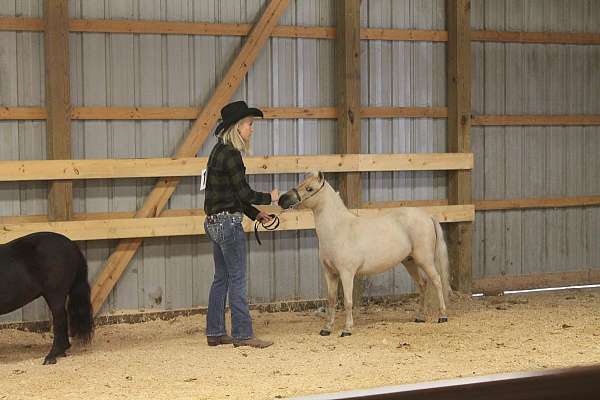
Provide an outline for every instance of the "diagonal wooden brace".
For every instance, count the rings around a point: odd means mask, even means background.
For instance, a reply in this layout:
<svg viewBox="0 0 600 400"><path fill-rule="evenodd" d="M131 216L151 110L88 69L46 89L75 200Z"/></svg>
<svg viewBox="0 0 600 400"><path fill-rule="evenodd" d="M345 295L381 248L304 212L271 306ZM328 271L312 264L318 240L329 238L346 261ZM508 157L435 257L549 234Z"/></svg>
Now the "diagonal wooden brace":
<svg viewBox="0 0 600 400"><path fill-rule="evenodd" d="M192 157L197 153L217 121L219 117L219 111L233 95L274 29L280 17L286 9L289 0L271 0L260 18L253 28L243 46L214 93L192 126L187 136L176 152L175 157ZM115 250L110 256L97 278L91 292L93 310L96 315L125 270L141 244L143 239L135 238L120 241ZM167 177L160 179L140 209L136 213L136 218L143 218L159 216L178 185L180 178L174 177Z"/></svg>

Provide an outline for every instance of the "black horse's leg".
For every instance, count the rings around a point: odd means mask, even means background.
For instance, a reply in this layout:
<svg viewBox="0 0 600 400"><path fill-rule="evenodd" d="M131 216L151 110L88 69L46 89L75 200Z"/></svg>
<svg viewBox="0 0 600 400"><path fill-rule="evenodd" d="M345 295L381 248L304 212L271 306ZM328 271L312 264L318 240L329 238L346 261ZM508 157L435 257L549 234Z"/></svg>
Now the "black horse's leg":
<svg viewBox="0 0 600 400"><path fill-rule="evenodd" d="M63 296L62 299L50 301L47 300L52 313L54 336L52 348L44 360L44 365L52 364L56 364L56 357L66 356L65 352L70 346L68 335L68 326L66 309L65 308L66 296Z"/></svg>

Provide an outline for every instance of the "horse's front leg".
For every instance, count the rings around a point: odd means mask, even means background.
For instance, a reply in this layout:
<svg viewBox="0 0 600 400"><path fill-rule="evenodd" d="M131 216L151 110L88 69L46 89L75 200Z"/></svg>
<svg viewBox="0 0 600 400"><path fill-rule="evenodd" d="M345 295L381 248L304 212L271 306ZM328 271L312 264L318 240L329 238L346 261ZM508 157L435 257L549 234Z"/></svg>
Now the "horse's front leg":
<svg viewBox="0 0 600 400"><path fill-rule="evenodd" d="M349 272L343 272L340 276L344 294L344 306L346 314L346 321L340 337L350 336L353 326L353 315L352 317L353 299L352 295L353 293L353 286L354 274Z"/></svg>
<svg viewBox="0 0 600 400"><path fill-rule="evenodd" d="M325 276L328 292L328 307L327 320L325 326L321 329L320 334L322 336L326 336L330 335L334 324L337 301L337 294L338 290L339 276L331 270L327 266L324 268L325 272Z"/></svg>

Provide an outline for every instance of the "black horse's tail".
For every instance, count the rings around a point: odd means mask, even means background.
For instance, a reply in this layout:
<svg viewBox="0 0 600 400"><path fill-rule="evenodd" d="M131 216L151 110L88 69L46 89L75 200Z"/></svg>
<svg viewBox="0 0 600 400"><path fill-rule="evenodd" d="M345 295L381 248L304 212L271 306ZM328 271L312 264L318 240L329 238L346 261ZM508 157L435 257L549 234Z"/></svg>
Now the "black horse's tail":
<svg viewBox="0 0 600 400"><path fill-rule="evenodd" d="M93 314L90 296L91 290L88 282L87 271L87 262L81 253L81 262L76 274L74 282L70 290L69 296L68 307L67 307L69 316L70 336L79 338L82 342L86 343L90 341L93 335L94 326L93 323Z"/></svg>

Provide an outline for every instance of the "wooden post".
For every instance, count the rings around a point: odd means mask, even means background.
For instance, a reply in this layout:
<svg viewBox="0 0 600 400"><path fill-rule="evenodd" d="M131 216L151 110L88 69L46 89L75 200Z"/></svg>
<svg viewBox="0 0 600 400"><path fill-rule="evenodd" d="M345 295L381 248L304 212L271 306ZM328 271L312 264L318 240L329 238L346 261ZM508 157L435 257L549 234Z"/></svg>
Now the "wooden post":
<svg viewBox="0 0 600 400"><path fill-rule="evenodd" d="M66 160L71 159L70 106L69 65L69 31L68 0L46 0L44 4L45 26L44 40L45 48L45 71L47 114L46 130L47 138L47 159ZM72 181L66 180L49 182L48 205L48 220L70 220L72 215Z"/></svg>
<svg viewBox="0 0 600 400"><path fill-rule="evenodd" d="M271 0L263 14L250 33L241 49L211 98L202 110L187 136L176 152L175 158L192 157L197 153L219 117L220 109L227 103L238 87L274 29L280 17L287 7L289 0ZM92 304L95 315L100 308L119 279L142 242L140 238L121 240L101 271L92 289ZM160 179L140 209L136 213L136 218L154 217L159 216L179 183L179 178L168 177Z"/></svg>
<svg viewBox="0 0 600 400"><path fill-rule="evenodd" d="M446 5L447 13L448 36L447 67L448 82L447 86L448 100L448 152L470 153L471 101L471 57L470 0L448 0ZM471 292L472 278L472 222L450 224L449 233L449 257L453 289L467 293ZM449 204L472 204L471 174L469 170L449 171L448 190Z"/></svg>
<svg viewBox="0 0 600 400"><path fill-rule="evenodd" d="M337 25L335 44L336 78L337 115L339 154L361 154L361 101L360 90L361 86L360 77L360 0L335 0ZM359 172L340 173L340 182L339 191L341 196L348 208L359 208L361 204L361 181ZM354 279L353 300L353 305L360 305L364 290L364 279L358 277Z"/></svg>
<svg viewBox="0 0 600 400"><path fill-rule="evenodd" d="M336 5L336 16L337 20L335 50L336 60L336 95L338 99L337 110L339 149L339 154L360 154L361 138L360 134L361 122L360 112L361 108L360 89L360 0L337 0ZM340 174L340 193L349 208L360 207L361 197L360 172Z"/></svg>

